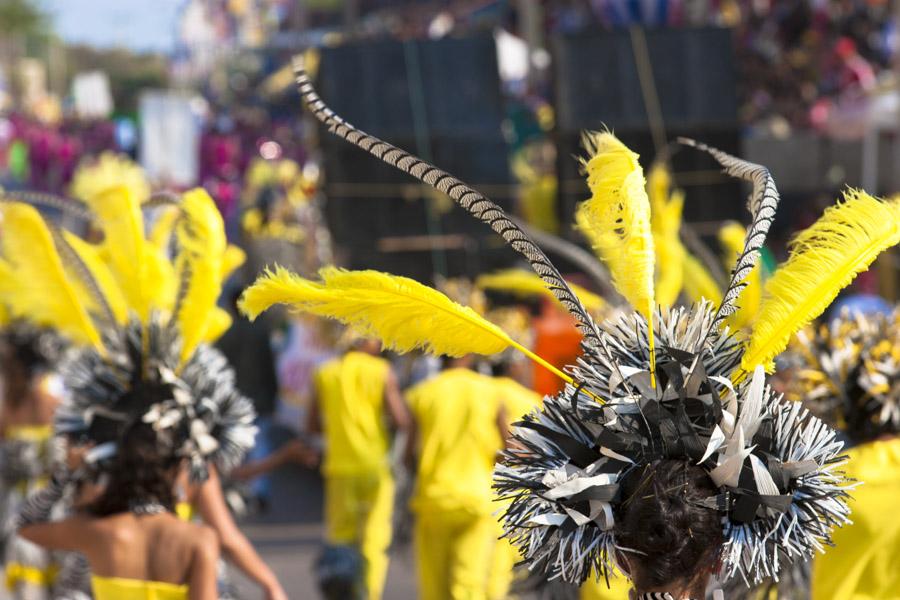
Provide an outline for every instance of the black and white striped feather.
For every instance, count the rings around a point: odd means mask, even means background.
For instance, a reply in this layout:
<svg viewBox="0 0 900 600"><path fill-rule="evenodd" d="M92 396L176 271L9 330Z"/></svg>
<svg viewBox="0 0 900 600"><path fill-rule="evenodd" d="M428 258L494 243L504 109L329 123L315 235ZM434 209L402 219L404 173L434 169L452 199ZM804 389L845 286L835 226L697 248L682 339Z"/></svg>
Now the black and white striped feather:
<svg viewBox="0 0 900 600"><path fill-rule="evenodd" d="M571 290L559 272L542 250L528 236L522 229L511 220L499 206L474 189L447 173L409 153L357 129L331 110L319 97L305 71L299 63L295 63L296 82L303 101L316 118L328 127L329 131L366 151L385 162L446 194L471 214L488 225L514 249L525 257L550 291L575 318L588 344L595 345L599 337L595 324L577 297Z"/></svg>
<svg viewBox="0 0 900 600"><path fill-rule="evenodd" d="M731 273L730 279L719 308L716 312L713 325L717 328L721 326L725 319L738 309L737 301L746 284L745 280L758 261L760 250L764 244L770 227L773 221L780 198L774 180L766 167L740 159L722 151L687 138L679 138L679 142L706 152L718 161L726 174L750 182L753 187L748 204L748 208L751 215L751 224L747 231L744 246Z"/></svg>

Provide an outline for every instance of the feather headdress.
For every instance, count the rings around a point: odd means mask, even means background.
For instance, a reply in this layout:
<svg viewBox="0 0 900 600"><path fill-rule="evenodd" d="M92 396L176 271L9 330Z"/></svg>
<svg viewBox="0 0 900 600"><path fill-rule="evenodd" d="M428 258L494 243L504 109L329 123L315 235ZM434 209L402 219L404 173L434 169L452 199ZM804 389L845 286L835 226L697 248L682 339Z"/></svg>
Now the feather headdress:
<svg viewBox="0 0 900 600"><path fill-rule="evenodd" d="M179 442L176 451L191 460L193 476L201 477L209 460L223 467L233 466L253 443L253 405L235 390L233 374L221 354L201 344L228 327L216 304L225 276L243 254L228 250L222 221L212 200L204 191L192 191L173 205L177 215L169 222L175 237L167 242L146 238L143 209L128 187L109 187L87 201L89 220L103 233L103 241L96 245L50 223L34 207L18 202L0 202L3 227L0 237L0 299L18 317L55 328L80 348L68 356L62 368L71 393L58 411L57 430L61 433L89 437L97 446L90 456L100 464L115 449L119 436L133 423L144 419L158 428L173 429Z"/></svg>
<svg viewBox="0 0 900 600"><path fill-rule="evenodd" d="M668 457L703 466L720 491L707 505L721 514L725 540L721 548L723 573L755 581L777 574L782 565L806 559L828 542L831 528L847 521L846 483L839 469L841 445L833 430L795 404L783 402L768 386L761 367L741 382L732 377L743 359L744 346L724 325L765 240L779 197L767 169L686 140L712 154L729 173L754 184L749 204L751 224L721 304L659 310L654 309L652 219L637 156L607 132L587 137L591 157L585 161L592 197L579 210L579 224L606 260L617 286L637 311L597 327L546 256L493 202L443 171L348 124L321 101L302 68L296 69L300 93L308 108L331 132L443 192L497 231L513 248L526 256L549 290L572 312L585 335L582 355L570 369L574 382L513 429L514 442L495 469L495 487L510 503L503 517L506 534L519 548L526 564L570 582L582 582L590 572L607 575L615 551L628 551L615 543L614 524L623 504L618 491L624 476L653 461ZM415 333L427 344L428 328Z"/></svg>
<svg viewBox="0 0 900 600"><path fill-rule="evenodd" d="M788 396L805 404L812 412L846 433L856 443L871 441L886 435L900 434L900 309L896 308L889 314L865 314L844 309L838 317L818 326L805 328L798 333L789 350L789 360L796 370L788 389Z"/></svg>

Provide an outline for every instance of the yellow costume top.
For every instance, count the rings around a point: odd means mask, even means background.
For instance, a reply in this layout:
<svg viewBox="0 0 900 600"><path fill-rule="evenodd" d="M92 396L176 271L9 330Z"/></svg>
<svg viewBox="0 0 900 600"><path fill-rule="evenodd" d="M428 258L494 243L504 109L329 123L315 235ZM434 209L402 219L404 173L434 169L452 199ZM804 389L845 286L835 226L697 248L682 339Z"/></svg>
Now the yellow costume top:
<svg viewBox="0 0 900 600"><path fill-rule="evenodd" d="M496 454L503 445L496 423L500 404L496 384L492 379L467 369L450 369L412 388L406 396L418 429L419 443L419 467L412 507L417 510L464 510L480 515L490 515L495 508L492 504L492 475Z"/></svg>
<svg viewBox="0 0 900 600"><path fill-rule="evenodd" d="M384 391L390 368L388 361L365 353L352 351L341 357L329 361L319 368L314 377L314 382L318 399L326 448L322 470L325 475L344 476L367 474L388 468L389 437L384 412Z"/></svg>
<svg viewBox="0 0 900 600"><path fill-rule="evenodd" d="M541 406L542 402L542 398L540 394L522 385L513 379L508 377L495 377L494 381L503 404L506 409L507 422L511 425L520 420L535 408Z"/></svg>
<svg viewBox="0 0 900 600"><path fill-rule="evenodd" d="M187 585L178 585L170 583L121 578L92 576L92 584L95 600L187 600L189 591Z"/></svg>
<svg viewBox="0 0 900 600"><path fill-rule="evenodd" d="M890 598L900 598L900 519L896 518L897 503L900 498L900 437L889 440L867 443L847 451L851 460L843 467L849 476L863 483L853 490L850 503L852 523L834 531L834 547L816 557L813 565L812 600L839 598L843 600L880 600Z"/></svg>

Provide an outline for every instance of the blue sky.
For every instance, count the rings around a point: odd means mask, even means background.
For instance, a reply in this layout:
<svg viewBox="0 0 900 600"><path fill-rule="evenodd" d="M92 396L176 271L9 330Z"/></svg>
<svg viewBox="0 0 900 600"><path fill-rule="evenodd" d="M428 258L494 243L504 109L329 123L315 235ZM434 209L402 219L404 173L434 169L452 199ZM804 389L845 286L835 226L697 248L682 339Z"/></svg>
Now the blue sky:
<svg viewBox="0 0 900 600"><path fill-rule="evenodd" d="M53 19L55 31L67 42L83 43L101 47L124 46L137 51L169 51L174 47L176 31L176 17L186 0L38 0L40 4Z"/></svg>

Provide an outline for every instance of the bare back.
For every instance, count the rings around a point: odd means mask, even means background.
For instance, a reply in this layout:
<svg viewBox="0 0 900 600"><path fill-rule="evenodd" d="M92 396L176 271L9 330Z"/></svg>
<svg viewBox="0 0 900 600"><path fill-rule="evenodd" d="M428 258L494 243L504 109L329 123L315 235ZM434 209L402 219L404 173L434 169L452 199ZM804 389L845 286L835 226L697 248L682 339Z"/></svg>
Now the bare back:
<svg viewBox="0 0 900 600"><path fill-rule="evenodd" d="M98 535L84 550L94 573L100 576L134 579L181 584L191 583L193 568L202 568L201 564L211 552L217 555L217 546L214 533L205 526L183 522L170 513L140 516L128 512L93 520L93 527Z"/></svg>

